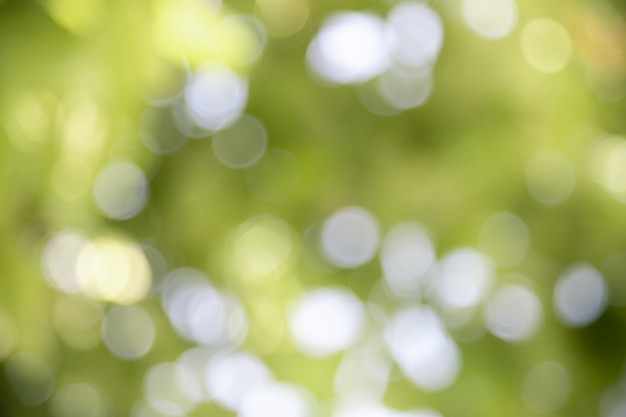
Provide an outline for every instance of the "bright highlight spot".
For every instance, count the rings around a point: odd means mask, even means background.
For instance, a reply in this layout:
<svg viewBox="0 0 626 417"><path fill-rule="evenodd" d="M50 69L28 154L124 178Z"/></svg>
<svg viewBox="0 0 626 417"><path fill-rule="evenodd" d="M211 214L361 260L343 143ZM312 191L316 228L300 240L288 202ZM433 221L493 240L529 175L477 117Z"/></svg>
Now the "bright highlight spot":
<svg viewBox="0 0 626 417"><path fill-rule="evenodd" d="M515 0L462 0L462 16L465 23L476 33L480 36L487 39L499 39L504 37L511 33L517 23L518 15L518 8Z"/></svg>
<svg viewBox="0 0 626 417"><path fill-rule="evenodd" d="M210 132L222 129L236 121L241 115L247 103L248 87L247 82L228 68L220 66L209 66L199 69L189 80L184 91L184 101L187 114L190 120L200 128Z"/></svg>
<svg viewBox="0 0 626 417"><path fill-rule="evenodd" d="M216 132L212 139L212 147L215 157L223 164L232 168L243 168L248 167L254 164L262 157L267 145L267 135L263 124L255 117L248 115L244 115L233 124L223 130Z"/></svg>
<svg viewBox="0 0 626 417"><path fill-rule="evenodd" d="M594 268L586 264L581 264L570 268L566 271L558 278L554 291L554 309L559 319L565 324L572 327L579 327L587 325L596 320L604 311L607 299L607 288L603 276Z"/></svg>
<svg viewBox="0 0 626 417"><path fill-rule="evenodd" d="M596 181L600 183L614 198L622 203L626 204L626 140L619 136L612 136L602 140L597 143L592 151L590 161L590 167L591 173Z"/></svg>
<svg viewBox="0 0 626 417"><path fill-rule="evenodd" d="M152 283L152 276L150 267L141 248L133 243L109 237L101 237L95 239L82 249L76 261L76 273L81 290L88 295L95 299L122 304L132 304L144 298L148 293Z"/></svg>
<svg viewBox="0 0 626 417"><path fill-rule="evenodd" d="M138 359L148 353L154 343L155 333L154 323L152 319L145 310L137 306L113 306L107 313L102 324L102 337L106 346L110 352L121 359L130 360Z"/></svg>
<svg viewBox="0 0 626 417"><path fill-rule="evenodd" d="M76 264L81 251L90 243L82 233L75 231L67 230L58 233L47 244L42 257L42 264L45 275L51 285L55 288L67 293L75 293L82 290L76 274Z"/></svg>
<svg viewBox="0 0 626 417"><path fill-rule="evenodd" d="M320 288L309 292L298 298L293 305L289 312L289 329L296 347L304 354L315 357L322 357L334 354L351 346L359 335L364 323L364 309L359 299L349 291L337 288Z"/></svg>
<svg viewBox="0 0 626 417"><path fill-rule="evenodd" d="M441 321L434 311L427 307L411 307L398 311L385 326L384 335L389 352L408 379L419 388L428 391L440 391L450 386L456 379L461 367L461 360L460 353L455 343L445 330Z"/></svg>
<svg viewBox="0 0 626 417"><path fill-rule="evenodd" d="M566 29L561 25L553 20L545 18L540 18L531 21L525 25L521 35L521 46L524 57L531 66L538 71L546 73L555 73L563 69L567 64L572 54L572 43L569 35Z"/></svg>
<svg viewBox="0 0 626 417"><path fill-rule="evenodd" d="M371 213L360 207L353 206L342 208L331 215L325 222L322 228L320 244L323 252L327 259L337 267L346 268L353 268L363 265L372 259L378 247L379 241L379 230L377 221Z"/></svg>
<svg viewBox="0 0 626 417"><path fill-rule="evenodd" d="M431 279L431 284L435 299L444 307L451 310L471 307L480 303L492 285L494 278L493 266L489 259L480 253L470 248L461 248L453 251L444 256L439 263Z"/></svg>
<svg viewBox="0 0 626 417"><path fill-rule="evenodd" d="M389 417L389 410L382 404L369 400L364 400L358 401L344 401L336 406L331 417Z"/></svg>
<svg viewBox="0 0 626 417"><path fill-rule="evenodd" d="M341 84L358 83L365 81L384 71L389 64L389 36L383 20L374 14L357 12L339 12L332 15L324 21L319 31L308 47L307 54L307 62L312 70L325 81Z"/></svg>
<svg viewBox="0 0 626 417"><path fill-rule="evenodd" d="M424 3L408 1L400 3L394 6L387 17L388 27L393 39L393 56L398 63L408 67L421 67L431 63L435 60L441 48L443 40L443 27L440 17L434 10Z"/></svg>
<svg viewBox="0 0 626 417"><path fill-rule="evenodd" d="M351 400L347 401L343 400L335 406L331 417L443 417L439 413L433 410L424 408L402 411L397 410L387 407L380 403L369 399L361 399L359 400Z"/></svg>
<svg viewBox="0 0 626 417"><path fill-rule="evenodd" d="M95 180L93 188L93 195L98 208L107 216L113 219L122 220L131 218L138 214L144 207L147 201L148 195L148 184L144 174L135 164L128 162L119 162L107 166L100 172Z"/></svg>
<svg viewBox="0 0 626 417"><path fill-rule="evenodd" d="M241 408L239 415L241 417L307 417L313 415L309 398L303 390L292 385L284 383L272 383L259 387L246 396Z"/></svg>
<svg viewBox="0 0 626 417"><path fill-rule="evenodd" d="M248 395L266 385L273 380L273 376L260 359L247 353L239 352L230 352L217 355L209 362L206 372L206 384L208 389L214 400L224 407L233 411L242 411L242 407L245 406Z"/></svg>
<svg viewBox="0 0 626 417"><path fill-rule="evenodd" d="M560 203L569 197L575 185L576 179L574 166L568 157L558 151L550 149L544 149L536 154L529 162L526 169L526 183L529 191L534 198L543 203L551 205Z"/></svg>
<svg viewBox="0 0 626 417"><path fill-rule="evenodd" d="M430 409L422 408L408 411L402 411L390 410L389 417L443 417L440 413Z"/></svg>
<svg viewBox="0 0 626 417"><path fill-rule="evenodd" d="M247 331L247 318L242 306L235 298L218 292L210 283L207 277L195 270L187 268L181 268L173 271L166 277L162 291L162 305L175 330L184 338L204 345L221 346L240 343Z"/></svg>
<svg viewBox="0 0 626 417"><path fill-rule="evenodd" d="M488 300L484 314L485 325L493 335L507 341L516 341L525 339L530 337L534 334L541 323L542 319L542 307L538 298L530 289L525 286L517 284L511 284L500 287Z"/></svg>

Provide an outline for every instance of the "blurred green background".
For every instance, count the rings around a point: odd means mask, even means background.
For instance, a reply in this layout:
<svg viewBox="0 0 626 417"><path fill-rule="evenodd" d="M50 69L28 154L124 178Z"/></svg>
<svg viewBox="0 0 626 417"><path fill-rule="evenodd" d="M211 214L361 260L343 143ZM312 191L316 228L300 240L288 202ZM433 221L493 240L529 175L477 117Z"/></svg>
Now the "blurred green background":
<svg viewBox="0 0 626 417"><path fill-rule="evenodd" d="M456 0L411 1L209 0L3 0L0 11L0 416L151 416L334 417L625 416L626 280L626 110L626 4L620 1Z"/></svg>

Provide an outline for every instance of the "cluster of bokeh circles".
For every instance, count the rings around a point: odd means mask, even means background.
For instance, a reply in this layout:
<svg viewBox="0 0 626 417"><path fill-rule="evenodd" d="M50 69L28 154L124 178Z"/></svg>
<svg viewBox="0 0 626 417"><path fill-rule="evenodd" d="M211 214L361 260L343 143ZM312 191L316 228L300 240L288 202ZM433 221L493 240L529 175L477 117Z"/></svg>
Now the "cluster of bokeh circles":
<svg viewBox="0 0 626 417"><path fill-rule="evenodd" d="M609 300L619 304L620 283L608 280L590 264L574 264L558 277L547 306L538 294L532 280L516 273L497 278L499 268L513 268L524 259L532 243L524 221L510 212L494 213L481 227L476 247L460 247L439 255L426 228L414 222L400 223L384 233L376 217L363 207L350 206L341 208L307 230L301 239L288 223L272 214L252 217L235 230L227 244L228 278L254 288L269 285L291 271L300 256L320 268L358 269L376 259L383 274L364 300L343 284L302 289L292 298L275 327L283 321L292 347L312 361L342 353L333 378L335 398L321 402L304 386L276 380L261 357L243 347L252 318L236 294L220 289L200 271L186 267L168 270L163 257L156 249L109 238L88 239L77 231L63 231L50 240L41 258L46 278L60 293L54 313L61 339L77 350L89 350L102 341L111 354L126 362L142 358L154 348L156 327L153 316L136 302L145 297L156 299L178 336L193 345L171 361L152 365L143 379L144 396L132 408L131 416L182 416L204 402L213 402L244 417L303 417L331 411L333 416L439 416L438 412L428 408L400 412L383 406L382 398L398 367L402 376L424 392L443 391L455 383L463 366L462 344L481 339L487 332L508 343L519 343L536 335L550 310L564 326L575 328L593 323L603 312ZM569 400L571 381L567 369L556 360L535 364L520 382L520 397L530 410L540 413L553 413ZM9 358L6 368L11 383L27 405L45 401L52 392L54 373L44 359L29 353L17 353ZM97 407L89 415L108 416L106 396L93 386L77 383L59 388L51 401L52 412L61 416L76 415L94 400ZM609 295L614 287L618 298Z"/></svg>
<svg viewBox="0 0 626 417"><path fill-rule="evenodd" d="M258 214L242 221L219 247L224 261L223 276L215 280L199 269L169 266L167 256L154 246L110 231L97 234L71 229L58 231L48 240L41 254L42 275L57 293L52 309L54 328L65 344L78 351L88 351L101 343L120 361L144 360L157 345L160 328L155 315L162 314L187 347L168 361L151 364L142 379L143 394L128 412L131 417L185 416L201 404L212 402L241 417L440 417L445 412L427 407L402 411L385 405L383 397L391 382L404 378L424 393L442 392L454 385L463 369L463 345L490 335L514 346L536 336L551 314L565 327L580 328L597 321L609 303L626 305L626 287L619 272L626 263L626 254L612 255L600 269L582 261L562 270L547 298L530 278L514 272L532 249L532 236L523 218L506 210L492 214L482 223L474 246L457 247L440 253L427 226L410 220L385 227L367 207L343 206L301 231L276 214ZM258 16L224 12L219 2L185 0L179 4L165 0L155 2L155 35L160 55L180 64L178 79L151 96L137 123L141 141L150 152L165 158L193 140L210 141L213 156L226 169L243 170L247 191L264 202L284 201L297 187L301 170L297 158L285 149L273 147L262 120L246 112L250 85L246 74L263 55L268 35L286 39L301 30L309 16L306 3L294 1L287 20L280 1L260 0ZM436 9L424 2L406 1L391 5L385 18L373 12L341 11L324 18L308 44L303 68L322 86L353 85L366 109L378 115L390 115L425 104L434 91L434 69L444 42L444 23ZM292 349L312 362L340 354L332 379L334 398L316 398L311 387L278 379L261 354L245 345L258 314L250 312L246 302L256 290L293 278L301 262L321 271L356 271L378 262L381 275L364 298L339 279L332 285L309 287L296 284L279 316L269 316L268 352L285 338ZM54 417L106 417L115 413L105 389L83 381L56 386L54 365L38 354L12 351L17 331L9 316L0 315L0 328L6 336L0 343L0 358L6 357L5 371L11 386L22 403L33 406L47 402ZM150 201L150 175L132 160L109 160L95 176L90 191L98 211L112 224L137 217ZM517 383L521 402L533 413L555 413L571 399L572 378L566 366L557 359L535 363ZM568 31L553 19L537 18L524 23L519 44L525 60L537 71L549 74L561 71L573 56ZM575 163L557 149L543 149L529 160L525 174L528 191L539 203L549 206L565 202L577 184ZM458 17L476 34L491 41L510 35L518 22L516 0L462 0ZM626 140L612 135L595 144L590 154L588 175L621 203L626 203ZM66 13L68 1L50 2L50 13L67 28L79 34L88 29L97 13L83 17ZM626 411L626 394L618 387L610 387L600 399L600 417L618 417ZM70 199L78 192L71 174L81 170L81 161L68 159L55 173L60 192ZM231 36L240 47L225 50L210 39ZM81 127L91 110L81 104Z"/></svg>
<svg viewBox="0 0 626 417"><path fill-rule="evenodd" d="M377 258L383 274L364 301L343 285L309 288L297 295L283 314L293 347L313 360L344 352L334 375L333 416L438 416L437 412L425 409L402 412L385 407L380 401L392 376L393 363L418 388L430 393L444 390L455 383L463 364L461 343L479 339L487 332L512 344L535 336L549 309L565 326L578 327L593 323L602 313L609 298L609 286L602 274L590 265L577 264L562 273L554 286L551 308L542 303L531 280L516 274L496 281L497 267L510 268L522 261L531 245L529 233L524 221L509 212L497 213L485 221L478 237L478 248L461 247L438 256L430 236L421 225L411 222L396 225L383 236L378 220L363 207L343 207L305 233L303 242L284 220L270 215L251 218L234 231L228 245L229 277L251 286L266 284L289 272L302 245L302 255L335 268L357 269ZM247 337L249 316L236 295L219 289L202 272L188 268L171 269L156 285L151 278L165 269L163 258L154 248L138 246L111 238L89 240L76 231L64 231L52 238L41 259L48 282L68 297L59 298L55 313L63 340L77 349L90 349L102 339L109 352L124 361L142 358L154 347L155 320L136 302L152 291L179 337L194 344L173 361L152 365L143 379L145 397L133 407L132 416L181 416L203 402L212 401L243 416L312 416L318 411L317 399L304 387L276 380L260 357L240 347ZM558 409L568 400L570 380L567 370L559 362L537 363L520 382L523 401L531 410L545 414ZM45 400L52 390L53 372L35 363L44 359L18 352L6 364L11 381L27 403ZM108 415L105 401L95 387L76 383L56 392L50 407L77 411L86 406L79 398L97 397L98 411L94 415ZM31 365L39 374L23 381L20 372ZM106 309L98 300L115 303ZM35 380L41 391L31 389Z"/></svg>
<svg viewBox="0 0 626 417"><path fill-rule="evenodd" d="M363 104L375 114L387 115L419 106L427 101L433 87L433 68L443 43L443 25L438 13L425 3L413 2L403 2L395 5L390 11L386 19L372 13L347 11L334 13L325 20L307 48L307 63L312 75L322 83L335 84L361 84L376 77L375 82L363 85L360 94Z"/></svg>

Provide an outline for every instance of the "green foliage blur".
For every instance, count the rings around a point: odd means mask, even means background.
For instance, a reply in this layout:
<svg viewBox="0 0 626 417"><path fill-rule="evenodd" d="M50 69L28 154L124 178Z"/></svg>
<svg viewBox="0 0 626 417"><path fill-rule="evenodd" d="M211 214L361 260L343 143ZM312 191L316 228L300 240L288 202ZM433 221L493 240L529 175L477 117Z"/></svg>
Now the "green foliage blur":
<svg viewBox="0 0 626 417"><path fill-rule="evenodd" d="M531 245L520 263L497 268L496 283L524 282L534 289L544 309L542 324L532 338L508 343L483 330L479 337L458 341L463 364L456 382L439 393L418 389L394 367L382 402L399 410L428 406L446 417L527 416L540 415L525 407L520 392L525 374L537 363L556 360L568 369L572 391L562 408L548 415L587 417L597 415L604 391L621 380L626 349L626 266L607 262L626 250L626 164L626 158L618 159L604 184L592 171L599 141L625 136L626 30L623 1L518 1L517 24L507 36L492 40L481 37L463 22L459 0L434 0L428 3L443 19L444 44L433 70L434 87L425 104L388 115L373 114L363 103L362 92L374 84L329 86L316 81L307 65L307 46L327 17L340 10L366 11L385 16L395 3L390 0L333 1L275 0L280 11L291 3L307 8L301 26L293 27L252 0L225 0L216 16L246 13L264 23L267 33L263 54L253 63L239 57L237 36L213 39L214 49L180 48L187 36L160 30L161 6L193 3L186 0L3 0L0 9L0 416L55 416L50 400L31 406L22 402L10 383L5 366L15 352L31 352L47 359L54 370L55 384L50 399L62 386L83 381L104 391L110 416L127 416L144 393L145 373L156 363L172 361L194 344L179 337L162 308L157 289L136 303L152 316L156 336L150 352L135 361L120 360L101 341L86 350L67 345L55 311L61 300L74 297L48 285L41 257L49 241L62 230L79 230L88 237L113 236L158 249L166 266L151 270L156 287L170 270L186 266L203 272L215 286L239 297L251 322L242 348L259 356L279 380L299 384L313 393L320 405L333 401L333 376L342 354L315 359L298 352L288 334L286 311L303 290L330 285L349 289L366 302L383 275L378 257L357 268L322 267L305 255L312 244L305 232L345 206L362 206L377 218L382 236L400 222L413 221L423 226L433 240L437 258L458 247L479 247L480 227L495 213L510 212L525 222ZM269 147L286 150L298 163L289 179L267 168L234 169L221 163L212 149L210 132L191 139L172 153L152 152L141 139L141 117L149 103L180 90L187 76L207 61L222 63L249 81L246 112L264 123ZM300 242L291 265L266 282L249 282L231 277L227 254L234 230L261 213L284 219ZM605 275L609 291L608 307L596 321L584 327L566 327L553 312L553 291L558 278L570 266L586 262ZM126 219L112 219L100 210L92 192L98 172L114 161L132 161L149 180L148 202L138 214ZM525 23L537 18L553 19L569 32L573 51L562 71L541 73L529 63L519 43ZM553 205L534 197L528 182L529 160L546 148L566 156L575 170L575 184L569 196ZM209 401L186 413L190 416L228 416L236 414ZM251 191L251 184L259 177L264 191ZM113 304L106 300L96 302L104 313ZM99 338L99 324L84 329ZM482 314L479 309L472 323L481 328ZM498 251L498 244L479 249ZM390 300L401 307L407 300Z"/></svg>

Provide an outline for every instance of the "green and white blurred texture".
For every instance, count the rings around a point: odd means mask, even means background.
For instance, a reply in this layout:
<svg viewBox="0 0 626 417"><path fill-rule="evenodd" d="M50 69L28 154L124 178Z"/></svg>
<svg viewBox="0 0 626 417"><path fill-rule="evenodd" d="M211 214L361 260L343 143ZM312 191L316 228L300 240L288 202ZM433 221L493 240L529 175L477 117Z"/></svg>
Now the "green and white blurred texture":
<svg viewBox="0 0 626 417"><path fill-rule="evenodd" d="M626 102L626 2L615 0L360 0L3 0L0 11L0 416L128 417L442 417L529 416L626 417Z"/></svg>

